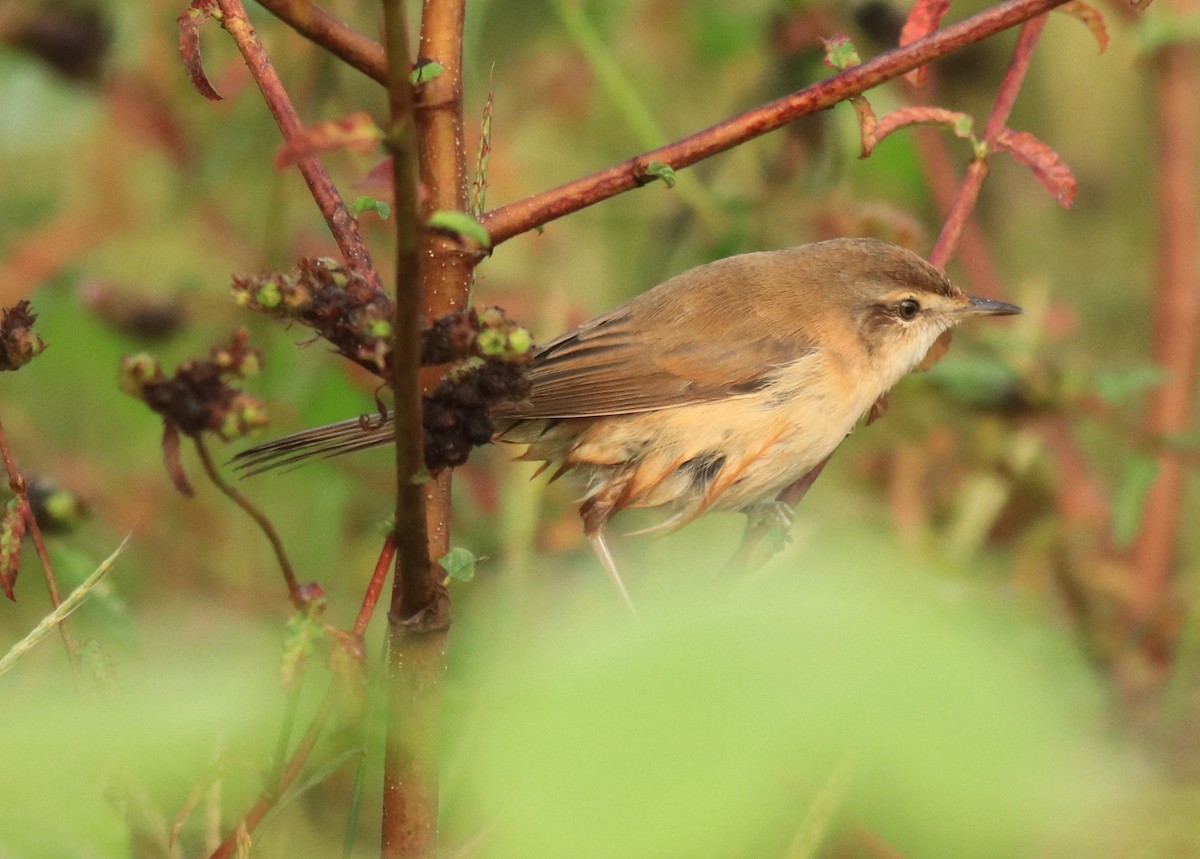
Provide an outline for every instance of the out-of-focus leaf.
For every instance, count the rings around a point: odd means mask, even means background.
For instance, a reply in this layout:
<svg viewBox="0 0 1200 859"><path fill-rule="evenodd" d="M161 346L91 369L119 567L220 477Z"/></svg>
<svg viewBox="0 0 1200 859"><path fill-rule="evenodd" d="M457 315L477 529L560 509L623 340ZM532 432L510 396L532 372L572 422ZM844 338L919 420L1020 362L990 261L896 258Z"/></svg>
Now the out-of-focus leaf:
<svg viewBox="0 0 1200 859"><path fill-rule="evenodd" d="M805 819L818 834L826 801L883 836L904 856L1001 857L1027 855L1050 833L1066 833L1103 813L1121 767L1088 739L1104 720L1103 702L1067 641L1053 643L1031 623L990 610L905 566L893 547L889 563L869 573L862 554L839 542L828 570L806 552L802 571L777 569L757 578L753 586L638 600L643 623L622 622L615 608L564 608L552 624L507 646L487 644L488 682L475 683L483 718L468 768L485 818L498 821L488 838L488 856L642 857L779 855Z"/></svg>
<svg viewBox="0 0 1200 859"><path fill-rule="evenodd" d="M1167 378L1166 372L1158 365L1148 364L1125 369L1104 371L1096 374L1093 380L1095 393L1106 402L1112 405L1121 405L1131 398L1142 394L1162 384Z"/></svg>
<svg viewBox="0 0 1200 859"><path fill-rule="evenodd" d="M177 20L180 32L179 41L179 49L185 70L195 89L205 98L216 101L223 99L206 75L201 58L199 29L201 25L211 17L222 18L215 0L194 0Z"/></svg>
<svg viewBox="0 0 1200 859"><path fill-rule="evenodd" d="M0 589L10 601L15 601L14 588L20 566L21 550L26 528L26 520L25 515L27 508L20 497L14 496L5 504L2 519L0 519Z"/></svg>
<svg viewBox="0 0 1200 859"><path fill-rule="evenodd" d="M276 169L281 169L313 154L345 148L362 153L368 153L376 149L383 136L382 131L366 111L358 111L340 119L321 122L306 128L299 134L286 141L277 154L275 162Z"/></svg>
<svg viewBox="0 0 1200 859"><path fill-rule="evenodd" d="M950 0L916 0L903 26L899 41L901 47L925 37L937 30L950 5ZM915 85L923 85L925 78L925 67L922 66L906 74L909 81Z"/></svg>
<svg viewBox="0 0 1200 859"><path fill-rule="evenodd" d="M927 377L954 400L969 405L983 407L993 407L1008 401L1020 385L1020 377L1010 365L998 358L981 355L956 355L953 360L941 361L929 370Z"/></svg>
<svg viewBox="0 0 1200 859"><path fill-rule="evenodd" d="M1038 180L1063 208L1071 208L1076 192L1077 183L1069 167L1055 150L1028 132L1018 132L1004 128L991 142L995 149L1008 152L1020 162L1031 169Z"/></svg>
<svg viewBox="0 0 1200 859"><path fill-rule="evenodd" d="M1120 480L1115 491L1112 504L1112 523L1113 539L1119 547L1128 546L1136 536L1142 520L1146 500L1158 473L1158 463L1156 458L1142 454L1132 456L1125 462Z"/></svg>
<svg viewBox="0 0 1200 859"><path fill-rule="evenodd" d="M1103 15L1095 8L1082 0L1069 0L1069 2L1059 6L1055 10L1069 15L1084 23L1092 33L1098 44L1101 53L1105 51L1109 42L1109 36Z"/></svg>

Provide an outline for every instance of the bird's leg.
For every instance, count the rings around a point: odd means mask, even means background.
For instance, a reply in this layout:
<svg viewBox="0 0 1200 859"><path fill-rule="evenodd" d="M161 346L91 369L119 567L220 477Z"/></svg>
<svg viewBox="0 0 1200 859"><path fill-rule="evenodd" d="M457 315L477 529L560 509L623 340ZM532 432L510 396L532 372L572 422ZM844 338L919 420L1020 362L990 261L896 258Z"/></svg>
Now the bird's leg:
<svg viewBox="0 0 1200 859"><path fill-rule="evenodd" d="M795 520L795 509L791 503L776 499L757 503L745 509L750 523L776 528L786 533L790 531Z"/></svg>
<svg viewBox="0 0 1200 859"><path fill-rule="evenodd" d="M602 530L598 530L588 535L595 552L606 572L620 593L635 620L640 620L638 613L624 584L611 553L604 538Z"/></svg>

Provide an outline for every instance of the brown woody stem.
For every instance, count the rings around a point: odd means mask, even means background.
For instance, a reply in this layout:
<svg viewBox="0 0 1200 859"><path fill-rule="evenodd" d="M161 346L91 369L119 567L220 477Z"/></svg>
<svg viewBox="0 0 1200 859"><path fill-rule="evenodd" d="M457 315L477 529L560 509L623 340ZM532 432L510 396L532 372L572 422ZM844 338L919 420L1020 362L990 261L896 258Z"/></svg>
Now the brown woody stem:
<svg viewBox="0 0 1200 859"><path fill-rule="evenodd" d="M432 496L434 483L425 475L421 412L420 344L422 324L428 312L428 258L423 255L422 221L417 203L418 146L403 0L383 0L390 124L385 140L393 159L397 241L396 309L392 369L395 409L397 487L395 532L397 552L388 630L388 724L385 748L381 856L396 859L435 856L437 843L438 771L442 680L445 672L446 636L450 620L448 597L432 567L426 517L427 492ZM458 71L447 68L435 80ZM422 148L422 176L427 172Z"/></svg>
<svg viewBox="0 0 1200 859"><path fill-rule="evenodd" d="M387 84L387 60L383 46L334 18L310 0L259 0L260 4L298 33L341 59L351 66L381 84Z"/></svg>

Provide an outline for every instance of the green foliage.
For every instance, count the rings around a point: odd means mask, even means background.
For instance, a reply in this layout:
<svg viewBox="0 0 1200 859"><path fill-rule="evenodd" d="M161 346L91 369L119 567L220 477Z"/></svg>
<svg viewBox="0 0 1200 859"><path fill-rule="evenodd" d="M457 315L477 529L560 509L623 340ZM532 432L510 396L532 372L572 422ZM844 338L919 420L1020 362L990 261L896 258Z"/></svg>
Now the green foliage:
<svg viewBox="0 0 1200 859"><path fill-rule="evenodd" d="M1124 460L1121 476L1112 500L1112 528L1114 540L1118 546L1124 547L1129 545L1136 535L1142 519L1145 503L1158 473L1158 463L1155 457L1133 453Z"/></svg>
<svg viewBox="0 0 1200 859"><path fill-rule="evenodd" d="M676 175L674 170L668 165L655 160L650 162L646 169L647 174L654 176L662 180L667 188L674 188L676 181Z"/></svg>
<svg viewBox="0 0 1200 859"><path fill-rule="evenodd" d="M415 85L420 85L429 81L441 74L445 70L441 64L434 61L427 61L417 65L410 74L410 80Z"/></svg>
<svg viewBox="0 0 1200 859"><path fill-rule="evenodd" d="M463 547L454 547L438 560L439 565L443 568L450 579L461 581L471 581L475 574L477 559L473 553Z"/></svg>
<svg viewBox="0 0 1200 859"><path fill-rule="evenodd" d="M958 403L970 406L996 407L1010 400L1019 387L1020 379L1013 367L999 357L983 354L967 354L962 351L955 351L952 358L941 361L928 372L928 378L948 396Z"/></svg>
<svg viewBox="0 0 1200 859"><path fill-rule="evenodd" d="M374 211L381 220L386 220L390 217L391 211L391 207L386 203L368 196L363 196L359 195L349 207L354 215L359 215L366 211Z"/></svg>
<svg viewBox="0 0 1200 859"><path fill-rule="evenodd" d="M426 221L427 226L434 229L444 230L475 242L485 248L489 248L491 244L491 239L483 225L469 214L463 212L440 210L430 214Z"/></svg>
<svg viewBox="0 0 1200 859"><path fill-rule="evenodd" d="M1166 374L1160 367L1150 364L1144 364L1125 369L1104 371L1096 374L1093 379L1095 393L1111 405L1125 405L1130 399L1142 395L1166 381Z"/></svg>
<svg viewBox="0 0 1200 859"><path fill-rule="evenodd" d="M693 588L639 604L642 626L620 617L619 606L566 606L550 626L476 659L484 676L471 680L483 718L470 760L478 817L496 821L488 857L558 855L569 843L572 856L781 855L807 817L832 814L873 830L906 856L1007 857L1024 854L1048 832L1084 834L1115 800L1123 769L1099 739L1105 718L1103 700L1068 641L1056 641L1035 625L981 599L953 600L934 581L903 565L854 569L853 551L842 569L807 556L804 576L789 568L733 591Z"/></svg>

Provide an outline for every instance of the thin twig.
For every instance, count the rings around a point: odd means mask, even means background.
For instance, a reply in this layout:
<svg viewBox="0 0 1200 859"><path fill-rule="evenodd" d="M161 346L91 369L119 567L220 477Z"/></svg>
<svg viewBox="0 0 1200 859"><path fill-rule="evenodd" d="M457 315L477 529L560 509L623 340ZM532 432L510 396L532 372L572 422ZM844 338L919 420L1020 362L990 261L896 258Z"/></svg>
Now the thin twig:
<svg viewBox="0 0 1200 859"><path fill-rule="evenodd" d="M489 233L493 246L538 226L654 180L648 168L653 160L679 170L778 128L801 117L825 109L924 64L1061 6L1067 0L1009 0L910 44L888 52L809 87L728 120L710 128L582 178L494 210L481 218Z"/></svg>
<svg viewBox="0 0 1200 859"><path fill-rule="evenodd" d="M351 631L354 636L362 639L385 583L387 574L394 559L396 546L394 533L389 532L386 539L362 602L359 612Z"/></svg>
<svg viewBox="0 0 1200 859"><path fill-rule="evenodd" d="M202 438L197 435L194 440L197 453L204 469L211 482L224 494L252 518L266 536L274 551L288 590L290 599L297 610L304 611L309 607L309 603L295 575L294 570L278 534L268 517L264 514L247 498L222 478L212 459Z"/></svg>
<svg viewBox="0 0 1200 859"><path fill-rule="evenodd" d="M222 26L232 36L281 131L284 139L289 141L303 132L304 126L246 13L241 0L216 0L223 15ZM297 159L297 164L348 266L379 284L379 278L355 219L349 211L319 157L310 153Z"/></svg>
<svg viewBox="0 0 1200 859"><path fill-rule="evenodd" d="M310 0L258 0L262 6L298 33L341 59L349 65L381 84L386 84L387 66L386 54L382 45L334 18Z"/></svg>
<svg viewBox="0 0 1200 859"><path fill-rule="evenodd" d="M1022 26L1010 65L1001 83L983 133L984 150L973 159L929 257L932 264L943 270L954 255L964 228L975 207L980 189L990 170L990 154L987 150L998 135L1004 131L1032 59L1033 51L1047 19L1044 15L1028 21Z"/></svg>
<svg viewBox="0 0 1200 859"><path fill-rule="evenodd" d="M228 859L235 854L241 837L252 832L277 803L298 776L307 761L332 713L337 700L338 685L334 682L325 694L308 728L276 782L265 789L238 826L234 828L217 849L211 854L210 859Z"/></svg>
<svg viewBox="0 0 1200 859"><path fill-rule="evenodd" d="M2 422L0 422L0 455L3 459L9 481L9 488L20 500L28 533L34 545L42 567L52 605L56 611L62 607L62 600L57 581L40 528L28 499L28 485L18 469L13 458ZM57 624L77 686L82 690L83 678L79 645L64 618Z"/></svg>

